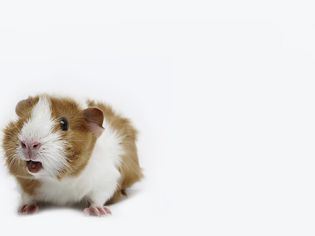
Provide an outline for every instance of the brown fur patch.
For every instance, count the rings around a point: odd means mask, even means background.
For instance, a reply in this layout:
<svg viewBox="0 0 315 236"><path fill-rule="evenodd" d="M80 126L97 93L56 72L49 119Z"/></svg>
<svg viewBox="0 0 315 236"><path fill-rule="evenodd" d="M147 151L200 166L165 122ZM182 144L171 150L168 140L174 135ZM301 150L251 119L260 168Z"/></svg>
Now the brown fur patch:
<svg viewBox="0 0 315 236"><path fill-rule="evenodd" d="M61 178L65 176L75 176L79 174L87 164L93 150L97 137L89 130L88 125L85 119L83 111L75 101L69 98L57 98L51 97L50 99L51 103L52 117L57 120L64 116L69 122L69 131L62 131L60 125L56 124L55 131L59 131L62 135L62 139L66 141L66 154L68 163L71 168L68 168L60 171L60 175L57 177Z"/></svg>

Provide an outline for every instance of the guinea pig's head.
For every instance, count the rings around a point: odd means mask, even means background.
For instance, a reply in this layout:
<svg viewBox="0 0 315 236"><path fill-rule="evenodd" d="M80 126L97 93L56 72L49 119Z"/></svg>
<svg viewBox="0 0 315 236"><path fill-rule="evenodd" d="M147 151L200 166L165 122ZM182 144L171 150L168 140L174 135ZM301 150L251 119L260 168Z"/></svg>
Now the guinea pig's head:
<svg viewBox="0 0 315 236"><path fill-rule="evenodd" d="M4 131L3 147L5 152L6 162L11 173L19 177L27 176L37 178L60 178L67 176L75 175L81 171L87 163L92 151L97 138L102 132L103 114L101 110L92 107L84 109L72 99L53 97L46 95L31 97L18 103L15 110L18 116L18 120L8 124Z"/></svg>

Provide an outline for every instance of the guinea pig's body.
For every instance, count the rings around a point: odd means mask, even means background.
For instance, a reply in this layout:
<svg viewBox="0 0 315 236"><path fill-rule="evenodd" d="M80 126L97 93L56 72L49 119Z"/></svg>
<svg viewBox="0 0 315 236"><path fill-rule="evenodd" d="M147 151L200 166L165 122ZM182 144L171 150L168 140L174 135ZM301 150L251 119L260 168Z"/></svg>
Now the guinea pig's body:
<svg viewBox="0 0 315 236"><path fill-rule="evenodd" d="M19 212L25 214L32 213L38 209L38 203L45 202L61 205L86 201L91 204L83 211L90 215L105 215L110 213L109 208L103 207L105 203L117 201L132 184L141 179L142 175L137 156L136 142L136 132L128 120L115 114L111 108L105 104L88 101L84 104L80 104L71 99L53 97L46 95L41 95L21 101L16 108L16 112L19 118L16 122L12 122L5 128L3 146L5 152L6 160L10 173L14 175L20 186L22 202Z"/></svg>
<svg viewBox="0 0 315 236"><path fill-rule="evenodd" d="M123 153L123 148L121 145L122 140L109 125L105 126L105 132L97 139L89 161L82 171L76 176L69 176L58 179L45 179L41 181L42 183L38 188L35 195L33 197L38 201L50 202L61 205L78 202L84 199L89 200L89 198L93 198L93 195L101 195L100 204L104 203L104 199L110 199L118 188L117 184L121 176L118 168L120 164Z"/></svg>

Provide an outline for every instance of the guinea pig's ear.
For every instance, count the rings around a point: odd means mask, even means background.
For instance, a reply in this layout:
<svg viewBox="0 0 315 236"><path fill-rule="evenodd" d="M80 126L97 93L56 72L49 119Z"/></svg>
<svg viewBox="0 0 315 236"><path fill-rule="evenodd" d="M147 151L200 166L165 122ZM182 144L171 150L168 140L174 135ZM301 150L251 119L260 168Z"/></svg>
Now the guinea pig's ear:
<svg viewBox="0 0 315 236"><path fill-rule="evenodd" d="M28 97L28 98L19 102L18 103L16 106L15 110L17 115L20 116L21 116L26 113L26 111L32 107L35 101L34 101L35 99L31 97Z"/></svg>
<svg viewBox="0 0 315 236"><path fill-rule="evenodd" d="M98 137L101 135L104 129L102 125L103 125L104 116L102 111L100 109L96 108L88 108L84 110L83 109L83 114L84 118L88 125L88 128Z"/></svg>

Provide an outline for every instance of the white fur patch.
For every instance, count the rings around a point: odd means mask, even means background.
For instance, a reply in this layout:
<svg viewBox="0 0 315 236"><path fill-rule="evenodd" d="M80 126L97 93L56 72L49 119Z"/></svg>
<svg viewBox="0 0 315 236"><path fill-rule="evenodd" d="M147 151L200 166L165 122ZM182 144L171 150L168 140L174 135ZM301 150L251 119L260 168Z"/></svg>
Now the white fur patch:
<svg viewBox="0 0 315 236"><path fill-rule="evenodd" d="M121 144L121 138L113 128L104 120L104 125L105 129L102 135L98 138L91 157L87 165L78 177L67 177L60 180L54 179L44 179L40 188L35 197L36 200L45 201L57 204L75 203L85 199L89 200L93 206L102 206L113 195L116 190L118 181L120 177L120 173L117 168L120 164L121 158L123 151Z"/></svg>
<svg viewBox="0 0 315 236"><path fill-rule="evenodd" d="M51 116L50 104L47 98L45 97L40 97L39 101L38 102L33 108L32 113L30 118L24 125L21 131L20 137L18 137L22 140L29 139L38 141L38 140L43 138L51 134L51 131L53 126L53 122Z"/></svg>
<svg viewBox="0 0 315 236"><path fill-rule="evenodd" d="M60 169L68 165L66 158L64 154L64 149L65 143L60 137L59 133L52 132L54 126L56 122L52 119L51 114L50 103L46 96L42 96L34 107L32 111L30 119L25 123L18 138L22 141L26 141L26 140L39 142L41 146L37 153L38 161L42 162L43 169L37 173L30 173L36 177L56 177ZM22 159L24 159L22 149L20 146L17 150L17 155Z"/></svg>
<svg viewBox="0 0 315 236"><path fill-rule="evenodd" d="M76 101L79 106L82 110L86 109L88 106L87 101L89 100L87 99L80 98L76 99Z"/></svg>

